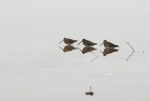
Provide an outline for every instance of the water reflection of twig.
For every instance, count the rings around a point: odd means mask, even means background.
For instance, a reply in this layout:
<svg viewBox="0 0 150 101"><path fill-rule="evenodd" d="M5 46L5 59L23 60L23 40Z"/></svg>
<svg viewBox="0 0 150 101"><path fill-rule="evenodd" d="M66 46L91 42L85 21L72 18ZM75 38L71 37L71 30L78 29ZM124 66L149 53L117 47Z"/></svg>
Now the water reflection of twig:
<svg viewBox="0 0 150 101"><path fill-rule="evenodd" d="M131 47L133 51L129 57L128 57L126 61L131 57L135 50L133 49L131 45L127 42L127 44Z"/></svg>

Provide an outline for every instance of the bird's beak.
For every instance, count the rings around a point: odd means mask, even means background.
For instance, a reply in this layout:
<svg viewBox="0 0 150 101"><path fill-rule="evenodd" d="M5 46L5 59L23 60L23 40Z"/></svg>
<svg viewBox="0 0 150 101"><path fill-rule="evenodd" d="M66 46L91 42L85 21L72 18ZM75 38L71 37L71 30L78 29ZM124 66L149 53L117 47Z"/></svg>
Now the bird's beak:
<svg viewBox="0 0 150 101"><path fill-rule="evenodd" d="M77 45L81 43L82 41L77 44Z"/></svg>
<svg viewBox="0 0 150 101"><path fill-rule="evenodd" d="M103 43L100 45L101 46Z"/></svg>
<svg viewBox="0 0 150 101"><path fill-rule="evenodd" d="M59 44L63 41L64 40L62 40Z"/></svg>

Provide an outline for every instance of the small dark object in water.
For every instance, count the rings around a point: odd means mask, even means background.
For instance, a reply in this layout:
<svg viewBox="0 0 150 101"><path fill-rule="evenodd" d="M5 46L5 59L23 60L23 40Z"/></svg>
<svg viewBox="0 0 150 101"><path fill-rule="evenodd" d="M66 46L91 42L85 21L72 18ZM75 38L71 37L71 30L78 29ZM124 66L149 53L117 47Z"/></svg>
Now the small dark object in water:
<svg viewBox="0 0 150 101"><path fill-rule="evenodd" d="M94 93L92 92L86 92L86 95L91 95L92 97Z"/></svg>
<svg viewBox="0 0 150 101"><path fill-rule="evenodd" d="M93 96L94 94L91 90L91 86L90 88L90 92L87 92L84 94Z"/></svg>

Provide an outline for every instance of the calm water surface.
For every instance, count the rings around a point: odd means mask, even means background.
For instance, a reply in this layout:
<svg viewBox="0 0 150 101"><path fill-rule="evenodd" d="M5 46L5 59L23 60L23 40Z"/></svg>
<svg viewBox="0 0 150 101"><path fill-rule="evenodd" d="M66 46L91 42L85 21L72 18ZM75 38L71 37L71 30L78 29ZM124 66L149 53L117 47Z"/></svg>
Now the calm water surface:
<svg viewBox="0 0 150 101"><path fill-rule="evenodd" d="M136 38L133 40L127 36L121 39L115 37L109 38L107 40L114 43L119 45L118 51L108 54L105 57L100 51L104 52L104 46L99 46L102 42L106 36L95 37L92 35L88 35L87 38L88 39L99 44L94 46L95 50L91 52L83 54L80 50L84 48L83 44L77 45L77 43L81 41L82 37L78 35L62 35L58 37L58 33L57 35L50 35L50 37L17 38L2 38L1 41L1 64L0 62L1 70L0 72L1 76L0 78L1 82L0 87L1 91L0 92L1 96L0 99L7 100L12 100L18 101L24 99L34 101L45 101L49 100L58 101L89 101L93 100L98 101L98 100L107 101L139 101L143 100L146 101L150 100L149 93L150 95L150 83L149 76L150 78L149 67L150 67L149 60L149 52L150 48L146 46L147 41L139 42L139 38ZM76 49L65 53L62 49L66 46L64 43L58 44L62 39L67 36L70 38L76 39L79 41L72 46ZM126 61L132 52L132 50L126 42L128 41L135 50L134 54ZM90 91L90 86L92 87L92 91L94 92L94 96L86 95L84 94Z"/></svg>

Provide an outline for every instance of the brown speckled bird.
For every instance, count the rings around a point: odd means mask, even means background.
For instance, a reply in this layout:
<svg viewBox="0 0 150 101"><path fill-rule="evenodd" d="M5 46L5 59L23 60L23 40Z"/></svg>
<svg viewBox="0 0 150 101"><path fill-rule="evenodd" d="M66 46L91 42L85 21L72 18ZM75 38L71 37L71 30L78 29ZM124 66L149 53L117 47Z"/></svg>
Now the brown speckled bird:
<svg viewBox="0 0 150 101"><path fill-rule="evenodd" d="M65 38L58 44L60 44L63 40L65 44L70 45L78 41L76 40L71 39L67 38Z"/></svg>
<svg viewBox="0 0 150 101"><path fill-rule="evenodd" d="M119 47L119 46L107 41L108 40L104 40L102 44L100 46L103 44L104 44L104 47L107 48L114 48Z"/></svg>
<svg viewBox="0 0 150 101"><path fill-rule="evenodd" d="M84 45L85 46L93 46L97 44L98 43L94 43L88 40L84 39L81 39L83 40L79 43L77 45L81 43L82 41Z"/></svg>

